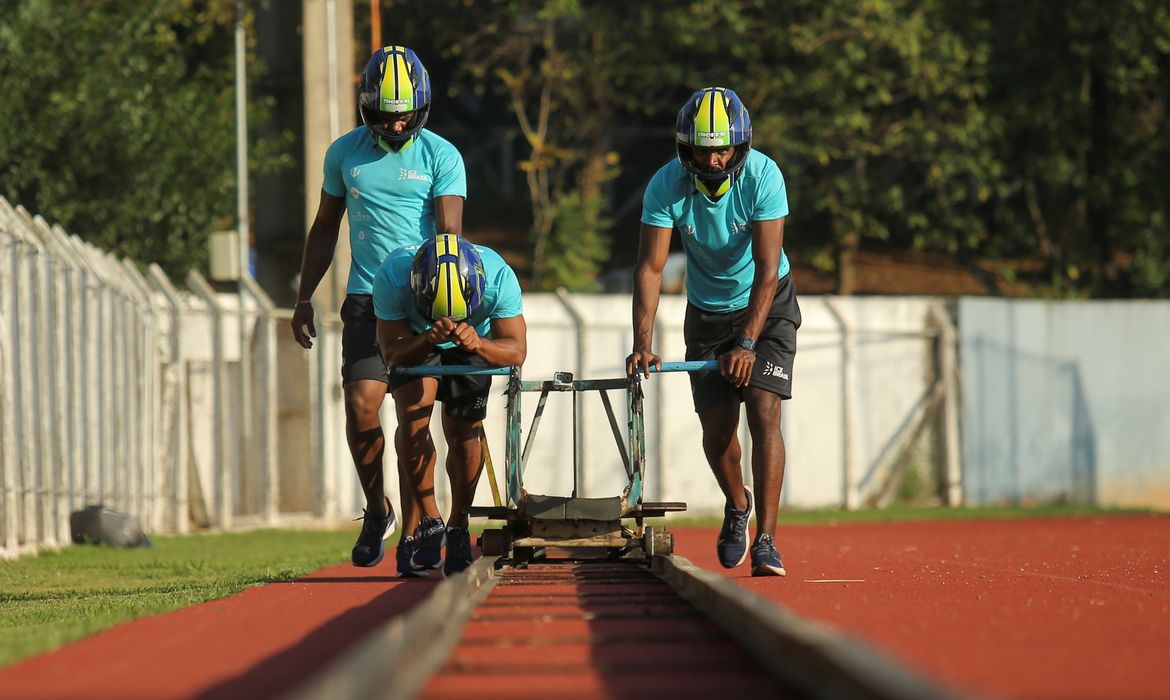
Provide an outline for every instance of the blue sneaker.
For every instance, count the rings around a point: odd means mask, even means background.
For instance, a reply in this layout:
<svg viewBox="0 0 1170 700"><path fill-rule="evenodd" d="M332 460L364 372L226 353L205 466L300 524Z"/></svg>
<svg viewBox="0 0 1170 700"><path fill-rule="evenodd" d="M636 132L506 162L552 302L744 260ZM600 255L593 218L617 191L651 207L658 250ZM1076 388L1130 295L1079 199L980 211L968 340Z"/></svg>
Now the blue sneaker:
<svg viewBox="0 0 1170 700"><path fill-rule="evenodd" d="M752 576L787 576L780 555L775 546L772 536L767 534L761 534L751 548Z"/></svg>
<svg viewBox="0 0 1170 700"><path fill-rule="evenodd" d="M745 493L748 505L745 511L737 511L729 501L726 505L723 523L717 543L717 552L720 563L724 568L733 568L743 563L747 555L749 534L748 529L749 522L753 509L753 499L750 491L745 487Z"/></svg>
<svg viewBox="0 0 1170 700"><path fill-rule="evenodd" d="M465 570L472 564L473 556L469 532L465 528L452 527L447 530L446 541L446 555L444 565L444 575L449 577Z"/></svg>
<svg viewBox="0 0 1170 700"><path fill-rule="evenodd" d="M414 534L417 545L411 562L416 568L425 569L437 569L443 564L442 549L445 543L446 527L442 517L432 518L428 516L423 516L419 525Z"/></svg>
<svg viewBox="0 0 1170 700"><path fill-rule="evenodd" d="M370 515L364 508L361 519L363 523L362 529L351 553L351 559L354 566L363 567L373 567L382 561L384 553L384 541L392 535L397 529L396 516L393 508L387 500L388 513L386 517L382 518Z"/></svg>
<svg viewBox="0 0 1170 700"><path fill-rule="evenodd" d="M426 572L415 567L412 562L412 559L416 549L416 539L412 536L405 536L400 541L396 549L396 554L397 572L399 577L405 579L412 579L427 578Z"/></svg>

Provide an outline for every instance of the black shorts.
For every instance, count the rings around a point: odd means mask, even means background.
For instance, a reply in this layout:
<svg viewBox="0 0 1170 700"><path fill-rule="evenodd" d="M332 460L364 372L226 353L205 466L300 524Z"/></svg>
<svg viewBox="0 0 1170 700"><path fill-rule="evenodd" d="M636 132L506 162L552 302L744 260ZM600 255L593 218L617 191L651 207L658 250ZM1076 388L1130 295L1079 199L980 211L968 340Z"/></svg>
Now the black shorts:
<svg viewBox="0 0 1170 700"><path fill-rule="evenodd" d="M486 417L488 399L493 379L492 375L452 375L438 377L439 383L437 398L443 405L444 413L451 418L471 422L482 420ZM419 365L435 366L442 365L472 365L482 367L490 366L480 356L457 348L445 349L435 348ZM410 382L424 379L418 376L390 375L390 392Z"/></svg>
<svg viewBox="0 0 1170 700"><path fill-rule="evenodd" d="M372 295L348 294L340 310L340 316L343 323L342 340L342 379L344 384L360 380L373 380L385 383L389 383L389 375L377 341L377 320L374 312Z"/></svg>
<svg viewBox="0 0 1170 700"><path fill-rule="evenodd" d="M757 359L748 385L779 395L783 399L790 399L797 333L802 320L790 274L780 279L764 326L756 344ZM740 335L748 312L747 308L721 313L707 311L688 303L684 322L685 358L689 361L714 359L733 348ZM718 371L690 373L693 398L696 412L727 402L743 402L742 390L725 380Z"/></svg>

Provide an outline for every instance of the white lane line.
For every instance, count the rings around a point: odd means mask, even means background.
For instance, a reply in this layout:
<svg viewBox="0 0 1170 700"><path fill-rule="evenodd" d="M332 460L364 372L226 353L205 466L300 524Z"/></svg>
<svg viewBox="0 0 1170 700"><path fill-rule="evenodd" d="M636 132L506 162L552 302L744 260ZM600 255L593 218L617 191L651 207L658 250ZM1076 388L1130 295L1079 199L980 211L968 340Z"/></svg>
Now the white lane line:
<svg viewBox="0 0 1170 700"><path fill-rule="evenodd" d="M803 582L810 583L838 583L861 582L865 582L865 579L815 579L811 580L806 580Z"/></svg>

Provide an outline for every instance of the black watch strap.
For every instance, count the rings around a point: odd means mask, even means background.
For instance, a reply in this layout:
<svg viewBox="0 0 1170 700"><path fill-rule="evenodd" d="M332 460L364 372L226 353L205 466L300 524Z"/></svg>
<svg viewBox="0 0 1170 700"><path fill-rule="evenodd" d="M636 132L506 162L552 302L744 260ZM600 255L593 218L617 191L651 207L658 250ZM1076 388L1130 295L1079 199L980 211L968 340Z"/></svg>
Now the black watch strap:
<svg viewBox="0 0 1170 700"><path fill-rule="evenodd" d="M746 350L750 351L754 351L756 343L753 339L745 336L741 336L737 341L737 346Z"/></svg>

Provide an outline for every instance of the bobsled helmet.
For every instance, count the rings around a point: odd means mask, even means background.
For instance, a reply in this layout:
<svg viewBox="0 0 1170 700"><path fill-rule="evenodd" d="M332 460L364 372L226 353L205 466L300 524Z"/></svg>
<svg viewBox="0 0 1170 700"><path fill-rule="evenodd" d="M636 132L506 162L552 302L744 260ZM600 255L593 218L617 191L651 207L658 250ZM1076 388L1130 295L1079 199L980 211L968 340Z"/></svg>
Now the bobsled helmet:
<svg viewBox="0 0 1170 700"><path fill-rule="evenodd" d="M423 64L413 50L402 46L386 46L374 52L361 75L359 83L359 109L363 122L382 148L389 150L399 150L423 128L429 115L431 100L431 88L429 76ZM405 129L397 134L391 127L393 122L408 116L409 120Z"/></svg>
<svg viewBox="0 0 1170 700"><path fill-rule="evenodd" d="M474 247L462 237L449 233L442 233L426 241L416 252L411 266L410 285L415 305L422 316L433 322L444 317L449 317L457 321L467 320L482 304L485 284L485 277L482 259Z"/></svg>
<svg viewBox="0 0 1170 700"><path fill-rule="evenodd" d="M678 160L685 170L694 177L696 187L700 192L713 196L723 195L730 188L746 161L751 145L752 130L748 110L734 91L720 87L707 87L694 92L679 112L676 121L676 148ZM735 151L725 168L717 170L701 166L694 159L694 153L714 149L723 149L734 146Z"/></svg>

